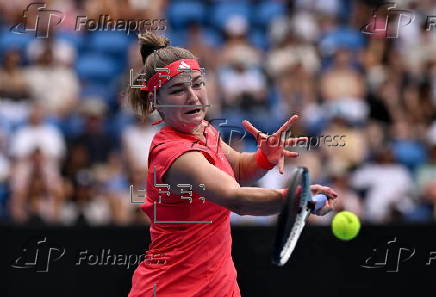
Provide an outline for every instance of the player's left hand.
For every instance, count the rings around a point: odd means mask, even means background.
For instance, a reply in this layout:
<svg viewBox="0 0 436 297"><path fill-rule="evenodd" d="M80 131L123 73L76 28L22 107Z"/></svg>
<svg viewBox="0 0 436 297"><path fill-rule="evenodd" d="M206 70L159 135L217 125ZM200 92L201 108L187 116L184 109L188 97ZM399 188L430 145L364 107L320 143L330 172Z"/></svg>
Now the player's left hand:
<svg viewBox="0 0 436 297"><path fill-rule="evenodd" d="M327 200L324 206L316 212L316 215L322 216L328 213L334 209L334 206L338 198L338 194L332 189L330 187L324 186L318 184L310 185L310 189L313 196L318 194L322 194L326 195L328 199Z"/></svg>
<svg viewBox="0 0 436 297"><path fill-rule="evenodd" d="M289 146L294 144L308 141L308 137L301 137L284 139L283 134L286 136L287 132L295 121L298 119L298 115L293 115L290 119L283 124L276 132L271 135L266 134L261 132L256 128L248 121L246 120L242 122L245 129L253 135L256 139L259 148L266 156L268 160L271 164L279 165L279 170L280 174L284 174L284 157L293 158L298 157L299 153L285 150L285 146Z"/></svg>

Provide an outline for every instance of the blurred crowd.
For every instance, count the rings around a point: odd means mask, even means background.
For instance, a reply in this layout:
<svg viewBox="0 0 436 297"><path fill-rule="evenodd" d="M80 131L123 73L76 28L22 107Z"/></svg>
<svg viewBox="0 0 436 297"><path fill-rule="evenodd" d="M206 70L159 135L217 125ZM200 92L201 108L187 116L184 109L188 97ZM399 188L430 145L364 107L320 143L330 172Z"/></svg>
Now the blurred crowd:
<svg viewBox="0 0 436 297"><path fill-rule="evenodd" d="M292 136L310 136L310 143L288 148L300 152L300 157L286 161L285 175L273 169L258 182L258 186L269 188L286 188L295 166L303 165L309 168L312 182L330 185L341 195L336 210L352 210L366 223L382 224L399 223L428 223L436 221L436 30L426 31L427 16L436 15L435 1L396 0L397 8L410 10L415 18L409 25L400 24L398 38L387 38L381 28L387 24L395 25L399 16L386 8L375 10L381 1L313 0L278 1L122 0L46 0L47 8L62 12L64 21L51 27L48 38L35 38L35 32L29 29L30 14L22 15L30 1L0 1L0 221L16 224L109 224L124 225L149 223L139 209L141 201L140 192L145 186L148 150L153 136L160 127L150 125L159 115L153 114L148 120L139 120L127 103L126 92L141 67L137 36L121 30L75 30L76 16L85 16L93 20L104 14L113 19L164 19L166 28L153 31L168 37L173 45L185 47L192 51L206 70L208 95L211 105L207 119L220 130L222 137L240 151L256 151L256 140L243 132L241 121L247 119L265 133L272 133L292 114L300 114L300 120L292 129ZM232 224L272 224L276 216L256 217L232 215ZM311 217L312 224L328 224L333 214L323 217ZM12 33L9 28L21 23L27 32ZM368 24L364 32L360 29Z"/></svg>

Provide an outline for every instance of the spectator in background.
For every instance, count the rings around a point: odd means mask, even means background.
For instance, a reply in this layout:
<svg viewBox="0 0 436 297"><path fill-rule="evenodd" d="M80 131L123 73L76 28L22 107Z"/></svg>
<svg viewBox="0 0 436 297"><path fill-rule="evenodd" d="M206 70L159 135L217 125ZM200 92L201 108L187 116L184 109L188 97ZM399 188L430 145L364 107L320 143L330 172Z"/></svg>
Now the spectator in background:
<svg viewBox="0 0 436 297"><path fill-rule="evenodd" d="M310 105L314 103L316 97L314 83L314 75L319 66L319 60L314 46L300 38L294 31L290 31L279 41L278 46L269 53L266 62L266 69L268 74L277 85L280 99L280 109L282 118L293 112L301 113Z"/></svg>
<svg viewBox="0 0 436 297"><path fill-rule="evenodd" d="M12 138L11 149L11 156L19 160L24 159L34 152L36 148L40 148L42 154L48 158L55 161L58 165L64 156L65 150L65 145L63 137L57 128L54 127L45 123L46 115L43 104L38 103L32 104L27 124L16 131Z"/></svg>
<svg viewBox="0 0 436 297"><path fill-rule="evenodd" d="M344 117L352 123L363 123L367 118L368 108L364 99L364 81L362 75L352 67L352 52L344 48L337 50L334 55L332 67L322 74L320 83L321 85L321 94L325 101L325 110L330 118L336 115L340 115Z"/></svg>
<svg viewBox="0 0 436 297"><path fill-rule="evenodd" d="M136 117L134 124L126 128L122 135L122 144L123 154L125 157L128 171L133 172L137 170L147 171L148 165L148 151L150 147L152 139L154 135L158 130L148 121L146 122Z"/></svg>
<svg viewBox="0 0 436 297"><path fill-rule="evenodd" d="M96 175L98 180L99 187L99 191L104 198L110 210L110 222L117 225L125 225L130 223L132 219L132 214L134 205L130 203L128 179L125 173L125 169L120 154L116 152L111 152L107 164L99 166L97 169Z"/></svg>
<svg viewBox="0 0 436 297"><path fill-rule="evenodd" d="M406 167L413 172L416 168L425 162L426 158L426 153L425 148L419 140L419 134L415 133L418 131L413 128L413 124L404 120L393 123L395 124L392 127L392 137L393 139L392 144L392 148L395 158L398 163L402 164Z"/></svg>
<svg viewBox="0 0 436 297"><path fill-rule="evenodd" d="M166 8L168 1L166 0L128 0L128 7L129 5L131 15L130 16L131 19L137 19L156 18L165 18L165 14Z"/></svg>
<svg viewBox="0 0 436 297"><path fill-rule="evenodd" d="M13 158L13 174L11 178L11 192L10 207L12 219L16 222L25 222L33 215L39 216L45 221L51 223L59 222L62 202L64 198L64 194L60 172L60 164L65 152L65 144L62 134L55 128L44 123L45 115L42 105L34 104L31 111L27 125L19 129L12 138L11 149L11 155ZM36 186L36 190L32 189Z"/></svg>
<svg viewBox="0 0 436 297"><path fill-rule="evenodd" d="M105 128L105 120L106 106L103 100L95 98L85 98L79 108L80 111L84 120L84 127L81 133L73 138L72 143L74 146L80 145L86 150L89 158L89 163L91 167L96 164L102 164L107 163L110 152L114 150L114 142L111 136L107 132Z"/></svg>
<svg viewBox="0 0 436 297"><path fill-rule="evenodd" d="M370 113L369 115L371 119L383 124L390 125L397 120L401 120L403 116L403 110L399 100L400 96L399 88L394 81L389 80L385 79L385 81L378 86L374 93L369 93L367 97L370 108Z"/></svg>
<svg viewBox="0 0 436 297"><path fill-rule="evenodd" d="M352 187L357 190L365 193L364 197L364 220L373 223L387 223L401 219L401 215L413 206L410 199L411 194L414 190L413 182L407 169L403 166L394 162L392 150L387 147L376 153L375 159L373 164L365 164L354 172L352 176L351 183Z"/></svg>
<svg viewBox="0 0 436 297"><path fill-rule="evenodd" d="M325 169L330 170L334 172L348 170L354 168L363 162L367 154L365 135L362 130L351 126L343 117L335 117L328 128L319 140L319 145L326 158Z"/></svg>
<svg viewBox="0 0 436 297"><path fill-rule="evenodd" d="M90 166L89 154L87 148L82 144L75 144L73 143L68 146L67 156L62 169L62 174L65 178L65 185L67 196L66 211L64 215L66 223L81 223L85 222L84 213L84 209L86 206L86 202L90 200L93 196L94 178Z"/></svg>
<svg viewBox="0 0 436 297"><path fill-rule="evenodd" d="M429 152L429 159L427 164L423 164L417 169L415 179L416 179L417 189L416 189L419 194L419 198L418 203L414 209L409 212L407 216L407 220L414 222L425 222L436 221L436 144L433 144Z"/></svg>
<svg viewBox="0 0 436 297"><path fill-rule="evenodd" d="M396 46L401 54L403 63L404 63L409 75L417 79L421 77L425 69L425 64L430 60L434 59L434 54L436 51L436 40L434 39L432 30L427 31L426 15L430 15L431 7L425 8L426 5L423 0L421 13L414 14L415 20L406 26L404 26L404 30L402 30L396 43ZM416 9L416 7L411 9Z"/></svg>
<svg viewBox="0 0 436 297"><path fill-rule="evenodd" d="M224 110L241 109L241 111L246 113L253 112L266 112L266 79L261 71L255 68L249 68L244 62L242 56L239 61L235 61L230 65L228 70L221 72L220 79L223 95L223 102Z"/></svg>
<svg viewBox="0 0 436 297"><path fill-rule="evenodd" d="M31 98L28 89L28 83L24 75L23 69L21 66L21 59L20 52L15 50L11 50L4 53L2 65L0 69L0 121L8 131L4 131L9 134L18 124L23 122L28 116Z"/></svg>
<svg viewBox="0 0 436 297"><path fill-rule="evenodd" d="M340 6L341 5L340 0L326 0L322 1L312 0L296 0L295 3L296 9L300 10L309 9L310 9L317 13L326 14L333 16L337 16L339 12Z"/></svg>
<svg viewBox="0 0 436 297"><path fill-rule="evenodd" d="M84 11L84 15L88 16L91 19L98 19L99 15L105 14L110 15L111 19L122 19L127 16L123 13L127 13L128 4L124 2L123 5L120 5L119 1L113 0L88 0L81 3ZM136 1L130 1L129 4L134 5ZM147 0L142 4L150 4Z"/></svg>
<svg viewBox="0 0 436 297"><path fill-rule="evenodd" d="M235 61L240 61L242 57L247 65L252 66L258 66L262 64L261 58L262 60L261 52L249 43L247 39L248 28L248 24L246 19L241 16L237 15L230 17L226 24L225 29L225 41L221 49L219 50L220 54L219 61L218 65L221 66L231 64Z"/></svg>
<svg viewBox="0 0 436 297"><path fill-rule="evenodd" d="M250 120L261 129L266 131L270 130L262 126L260 119L268 116L268 112L266 99L266 78L260 67L261 65L261 53L247 42L247 20L240 16L232 16L226 25L226 40L221 50L221 55L219 59L218 74L218 83L220 87L222 102L222 111L225 118L231 122L239 124L244 119Z"/></svg>
<svg viewBox="0 0 436 297"><path fill-rule="evenodd" d="M305 41L297 35L297 32L290 31L284 36L285 37L277 42L277 47L268 53L266 64L268 74L275 79L279 79L282 77L282 73L294 66L300 65L305 72L311 74L315 73L319 68L320 62L314 45Z"/></svg>
<svg viewBox="0 0 436 297"><path fill-rule="evenodd" d="M39 38L33 40L29 45L27 50L27 54L31 63L36 64L40 58L49 47L52 52L53 65L57 65L59 67L63 67L68 68L73 66L76 56L76 49L67 41L60 39L55 39L53 34L49 34L48 37L43 39ZM73 28L75 25L73 23Z"/></svg>
<svg viewBox="0 0 436 297"><path fill-rule="evenodd" d="M78 142L70 144L66 162L64 163L63 174L65 177L65 184L68 194L68 199L63 215L65 224L86 225L95 223L110 222L108 200L102 199L101 195L104 189L99 188L99 182L104 180L102 172L105 166L99 165L91 164L90 155L89 151L85 144Z"/></svg>
<svg viewBox="0 0 436 297"><path fill-rule="evenodd" d="M86 97L78 108L84 122L84 126L81 132L70 140L69 144L70 150L63 169L63 173L66 178L69 191L69 201L65 216L67 223L84 224L104 224L112 221L110 209L110 197L117 196L120 185L124 185L127 192L128 188L123 179L117 179L119 167L113 165L113 169L108 169L111 173L105 173L106 168L109 168L108 162L112 152L116 149L113 138L107 133L104 119L106 111L106 106L103 101L98 98ZM114 222L118 222L124 220L117 216ZM108 182L114 182L114 184L108 184ZM103 185L109 188L105 190Z"/></svg>
<svg viewBox="0 0 436 297"><path fill-rule="evenodd" d="M436 182L434 179L433 181L425 186L423 193L423 204L427 204L428 209L430 213L431 214L427 216L429 222L432 221L436 221Z"/></svg>
<svg viewBox="0 0 436 297"><path fill-rule="evenodd" d="M29 98L28 84L24 76L24 72L21 66L21 60L20 51L10 50L4 53L2 66L0 70L0 97L4 100L19 101L23 101Z"/></svg>
<svg viewBox="0 0 436 297"><path fill-rule="evenodd" d="M36 65L29 66L25 74L26 79L29 85L30 94L39 102L44 104L44 107L49 114L61 119L69 114L76 105L78 101L79 83L76 75L71 68L59 65L55 62L52 44L48 42L38 57Z"/></svg>
<svg viewBox="0 0 436 297"><path fill-rule="evenodd" d="M195 54L202 63L202 67L203 67L208 71L215 72L217 64L216 55L218 54L215 48L206 43L201 25L195 22L193 22L188 25L187 32L187 48Z"/></svg>

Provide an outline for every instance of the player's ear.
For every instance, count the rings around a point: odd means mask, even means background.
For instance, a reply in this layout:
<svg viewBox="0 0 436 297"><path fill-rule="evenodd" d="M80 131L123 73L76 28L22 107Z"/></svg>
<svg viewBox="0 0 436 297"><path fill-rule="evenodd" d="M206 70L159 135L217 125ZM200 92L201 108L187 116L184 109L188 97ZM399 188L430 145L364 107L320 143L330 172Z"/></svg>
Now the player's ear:
<svg viewBox="0 0 436 297"><path fill-rule="evenodd" d="M154 97L153 92L148 92L147 97L147 101L149 106L148 107L149 112L152 113L156 108L154 102ZM156 100L157 102L157 97Z"/></svg>
<svg viewBox="0 0 436 297"><path fill-rule="evenodd" d="M148 103L150 106L149 110L151 114L154 110L157 110L162 119L164 119L164 113L155 106L154 97L154 96L153 92L149 92L147 95L147 101L150 103ZM160 96L156 95L156 104L160 104L159 101L159 97Z"/></svg>

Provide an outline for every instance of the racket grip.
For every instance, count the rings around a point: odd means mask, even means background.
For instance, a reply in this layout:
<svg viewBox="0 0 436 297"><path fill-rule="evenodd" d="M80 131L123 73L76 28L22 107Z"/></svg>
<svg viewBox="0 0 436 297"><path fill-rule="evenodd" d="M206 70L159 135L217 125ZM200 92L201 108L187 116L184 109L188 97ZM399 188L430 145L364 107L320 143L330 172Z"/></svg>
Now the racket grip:
<svg viewBox="0 0 436 297"><path fill-rule="evenodd" d="M327 196L323 194L318 194L314 196L313 195L312 200L314 204L314 208L312 209L312 213L316 213L317 212L325 205L327 200Z"/></svg>

